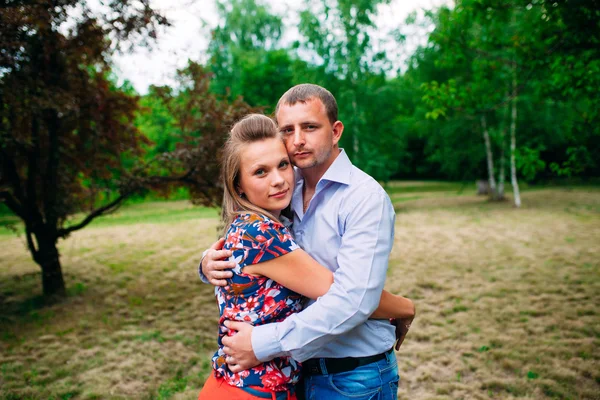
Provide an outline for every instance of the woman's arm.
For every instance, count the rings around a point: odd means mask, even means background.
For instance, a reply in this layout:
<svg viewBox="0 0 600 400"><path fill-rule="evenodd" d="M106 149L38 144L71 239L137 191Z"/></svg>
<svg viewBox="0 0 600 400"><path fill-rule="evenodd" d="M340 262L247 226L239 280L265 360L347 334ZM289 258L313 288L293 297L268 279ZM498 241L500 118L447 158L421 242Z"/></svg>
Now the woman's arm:
<svg viewBox="0 0 600 400"><path fill-rule="evenodd" d="M326 293L333 282L333 273L315 260L302 249L297 249L291 252L273 259L244 267L244 273L265 276L277 282L283 286L309 298L316 299ZM405 318L414 316L415 309L412 301L401 296L394 295L384 290L381 296L379 306L371 317L380 319L391 318Z"/></svg>
<svg viewBox="0 0 600 400"><path fill-rule="evenodd" d="M265 276L277 282L283 286L311 299L316 299L326 293L333 282L333 273L325 267L320 264L310 256L303 250L298 248L284 255L262 262L256 264L248 265L242 270L246 273Z"/></svg>
<svg viewBox="0 0 600 400"><path fill-rule="evenodd" d="M413 302L409 299L399 295L394 295L389 292L384 290L381 296L379 306L371 316L372 319L385 319L392 318L401 319L414 318L415 312L415 307Z"/></svg>

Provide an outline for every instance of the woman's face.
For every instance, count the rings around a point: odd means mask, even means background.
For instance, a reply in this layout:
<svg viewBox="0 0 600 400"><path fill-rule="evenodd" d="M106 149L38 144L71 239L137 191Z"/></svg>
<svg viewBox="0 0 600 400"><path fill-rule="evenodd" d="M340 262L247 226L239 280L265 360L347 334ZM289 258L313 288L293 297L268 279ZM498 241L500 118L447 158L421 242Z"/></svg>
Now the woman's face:
<svg viewBox="0 0 600 400"><path fill-rule="evenodd" d="M271 138L245 145L240 155L240 175L238 191L242 192L251 203L270 212L278 218L281 211L289 205L294 187L294 172L289 160L285 146L280 138Z"/></svg>

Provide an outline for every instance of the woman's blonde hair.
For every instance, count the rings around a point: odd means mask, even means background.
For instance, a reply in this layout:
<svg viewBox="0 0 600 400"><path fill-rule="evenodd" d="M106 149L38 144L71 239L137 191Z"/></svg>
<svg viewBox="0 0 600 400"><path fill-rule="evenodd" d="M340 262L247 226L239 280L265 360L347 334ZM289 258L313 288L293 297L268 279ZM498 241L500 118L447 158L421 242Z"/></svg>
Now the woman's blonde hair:
<svg viewBox="0 0 600 400"><path fill-rule="evenodd" d="M224 188L224 193L222 207L222 218L224 225L224 232L226 233L230 224L237 215L241 212L250 212L264 215L273 220L279 222L279 219L267 211L251 203L244 195L240 195L239 181L241 154L245 145L266 139L279 138L278 128L274 120L262 114L249 114L236 123L232 128L223 149L222 162L221 177Z"/></svg>

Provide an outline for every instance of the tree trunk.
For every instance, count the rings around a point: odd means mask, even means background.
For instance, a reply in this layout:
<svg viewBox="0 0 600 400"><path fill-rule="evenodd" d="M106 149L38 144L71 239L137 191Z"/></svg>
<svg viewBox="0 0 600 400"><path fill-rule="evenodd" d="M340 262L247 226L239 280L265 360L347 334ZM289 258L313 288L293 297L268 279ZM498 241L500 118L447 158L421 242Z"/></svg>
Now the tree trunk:
<svg viewBox="0 0 600 400"><path fill-rule="evenodd" d="M504 195L505 173L505 145L506 147L505 138L507 132L503 131L501 141L501 146L502 146L500 154L500 167L498 183L498 199L504 199Z"/></svg>
<svg viewBox="0 0 600 400"><path fill-rule="evenodd" d="M486 122L486 118L484 114L481 117L481 123L482 129L486 150L487 163L488 175L488 180L490 188L492 199L497 200L497 190L495 178L495 174L493 162L493 156L489 134Z"/></svg>
<svg viewBox="0 0 600 400"><path fill-rule="evenodd" d="M66 290L60 262L59 253L56 245L57 239L55 236L49 234L36 232L35 236L38 247L36 251L33 247L33 241L28 240L30 248L36 262L41 267L42 273L42 281L43 293L46 298L58 298L66 296Z"/></svg>
<svg viewBox="0 0 600 400"><path fill-rule="evenodd" d="M508 122L509 108L508 103L504 107L504 114L502 119L501 130L501 136L500 143L501 141L500 160L500 168L498 182L498 195L500 199L504 199L505 172L506 142L506 135ZM506 94L506 98L509 98L509 92L507 89Z"/></svg>
<svg viewBox="0 0 600 400"><path fill-rule="evenodd" d="M517 97L518 93L517 84L517 80L516 65L513 64L512 71L512 101L511 124L510 128L511 140L511 182L513 190L514 204L517 208L521 206L521 201L517 177L516 168L515 151L516 153L516 133L517 111Z"/></svg>

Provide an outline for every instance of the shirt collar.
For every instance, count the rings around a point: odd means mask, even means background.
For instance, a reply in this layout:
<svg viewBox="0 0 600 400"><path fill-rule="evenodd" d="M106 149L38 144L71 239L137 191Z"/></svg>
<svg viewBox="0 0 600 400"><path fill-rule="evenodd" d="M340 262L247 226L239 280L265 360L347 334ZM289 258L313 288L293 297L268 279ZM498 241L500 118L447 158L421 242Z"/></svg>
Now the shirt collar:
<svg viewBox="0 0 600 400"><path fill-rule="evenodd" d="M350 182L352 168L352 164L344 149L340 149L340 152L332 164L318 182L325 181L329 181L336 182L348 185ZM303 182L303 176L301 170L295 167L295 174L296 186L297 188L299 183Z"/></svg>
<svg viewBox="0 0 600 400"><path fill-rule="evenodd" d="M327 180L328 181L336 182L348 185L350 182L352 168L352 164L344 149L340 149L340 152L332 164L325 173L321 179L321 181Z"/></svg>

